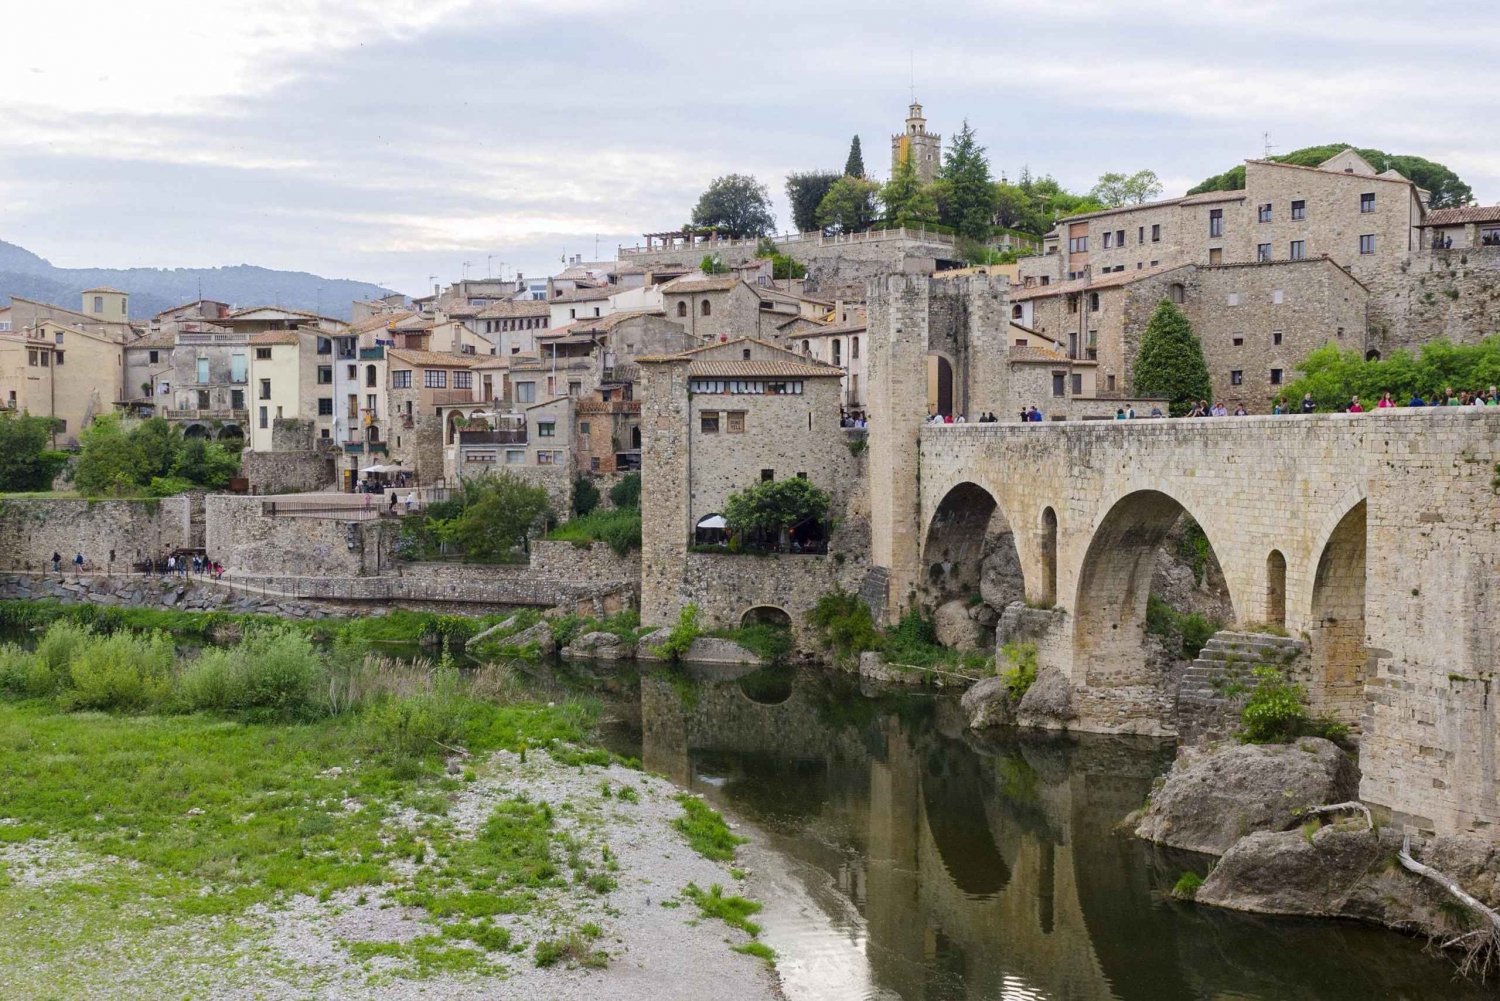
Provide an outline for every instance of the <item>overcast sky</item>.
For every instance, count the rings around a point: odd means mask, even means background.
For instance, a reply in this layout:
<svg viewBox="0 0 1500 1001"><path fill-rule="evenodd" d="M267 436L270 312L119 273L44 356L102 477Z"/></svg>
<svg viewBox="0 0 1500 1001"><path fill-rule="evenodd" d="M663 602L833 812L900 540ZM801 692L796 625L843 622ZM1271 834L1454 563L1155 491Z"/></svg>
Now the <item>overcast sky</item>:
<svg viewBox="0 0 1500 1001"><path fill-rule="evenodd" d="M1170 195L1261 151L1265 131L1278 151L1335 140L1430 157L1457 170L1483 204L1500 201L1500 7L1492 3L1116 0L856 3L765 0L756 4L617 0L101 0L5 1L6 58L0 61L0 235L64 266L207 266L249 263L380 282L413 294L462 274L551 272L566 252L612 259L617 245L683 223L706 182L726 172L752 172L773 190L779 225L791 226L781 185L788 170L842 167L850 137L860 133L871 172L888 172L890 133L901 129L913 74L932 129L949 136L966 117L987 147L995 173L1015 178L1023 166L1083 190L1104 170L1155 169Z"/></svg>

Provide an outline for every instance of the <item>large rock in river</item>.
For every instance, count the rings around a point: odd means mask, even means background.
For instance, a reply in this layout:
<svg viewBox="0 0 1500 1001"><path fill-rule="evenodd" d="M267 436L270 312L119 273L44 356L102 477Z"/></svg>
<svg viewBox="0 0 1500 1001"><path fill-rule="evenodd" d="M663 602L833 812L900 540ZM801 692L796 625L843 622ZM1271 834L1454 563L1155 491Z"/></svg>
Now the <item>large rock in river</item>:
<svg viewBox="0 0 1500 1001"><path fill-rule="evenodd" d="M1151 841L1193 851L1222 855L1244 835L1259 831L1281 832L1298 823L1305 808L1356 799L1360 772L1351 757L1331 742L1320 738L1302 738L1290 745L1222 745L1206 748L1182 747L1170 773L1154 787L1149 805L1138 818L1136 835Z"/></svg>
<svg viewBox="0 0 1500 1001"><path fill-rule="evenodd" d="M933 625L937 641L945 647L962 650L973 650L977 648L978 628L970 613L969 606L964 600L954 599L941 604L935 611L933 617Z"/></svg>

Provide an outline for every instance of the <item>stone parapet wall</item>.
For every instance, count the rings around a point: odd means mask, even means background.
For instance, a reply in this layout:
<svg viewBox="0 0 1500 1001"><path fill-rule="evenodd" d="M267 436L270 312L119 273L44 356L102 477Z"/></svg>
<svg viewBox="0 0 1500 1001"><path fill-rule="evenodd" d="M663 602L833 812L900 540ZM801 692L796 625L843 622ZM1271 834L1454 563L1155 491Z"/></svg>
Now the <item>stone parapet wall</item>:
<svg viewBox="0 0 1500 1001"><path fill-rule="evenodd" d="M186 611L211 611L258 614L297 619L312 619L349 615L347 607L279 596L259 595L218 585L201 577L178 578L149 575L96 575L24 574L0 574L0 600L57 600L67 604L86 603L104 606L150 607Z"/></svg>
<svg viewBox="0 0 1500 1001"><path fill-rule="evenodd" d="M242 453L241 474L249 481L252 494L276 494L306 492L324 490L335 484L335 462L332 454L320 451L259 452L247 450Z"/></svg>
<svg viewBox="0 0 1500 1001"><path fill-rule="evenodd" d="M390 519L374 519L273 516L262 514L263 502L258 498L211 494L205 502L205 541L209 557L223 564L231 574L363 577L378 575L391 569L394 559L392 553L400 527Z"/></svg>
<svg viewBox="0 0 1500 1001"><path fill-rule="evenodd" d="M1414 349L1431 340L1442 338L1458 343L1473 343L1500 332L1500 246L1416 252L1394 266L1360 275L1372 289L1371 346L1384 353L1400 348Z"/></svg>
<svg viewBox="0 0 1500 1001"><path fill-rule="evenodd" d="M799 649L809 650L812 646L807 616L821 596L837 588L852 592L858 590L867 566L863 561L848 560L840 561L831 556L789 555L765 556L689 553L677 598L679 606L694 603L699 607L705 629L726 629L740 627L746 612L762 606L779 609L789 616Z"/></svg>
<svg viewBox="0 0 1500 1001"><path fill-rule="evenodd" d="M190 499L184 495L156 500L95 500L39 498L6 498L0 501L0 570L47 570L53 552L61 554L66 564L79 552L83 553L87 570L126 570L136 560L163 555L174 548L191 546L193 535Z"/></svg>

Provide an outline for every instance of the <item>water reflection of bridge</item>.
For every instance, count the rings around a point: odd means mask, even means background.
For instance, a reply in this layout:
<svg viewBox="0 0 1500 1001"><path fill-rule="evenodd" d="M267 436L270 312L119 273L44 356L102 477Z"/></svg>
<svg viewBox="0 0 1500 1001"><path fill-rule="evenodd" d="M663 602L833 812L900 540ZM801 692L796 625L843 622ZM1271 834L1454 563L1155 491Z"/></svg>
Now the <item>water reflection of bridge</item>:
<svg viewBox="0 0 1500 1001"><path fill-rule="evenodd" d="M990 742L972 738L946 702L907 697L884 700L860 697L852 688L805 677L782 692L762 677L719 673L711 680L662 674L641 679L644 765L722 800L739 813L760 818L775 847L830 875L863 916L866 959L879 986L906 999L1030 997L1188 999L1229 992L1244 997L1378 996L1408 972L1378 969L1381 963L1411 964L1416 956L1384 933L1337 927L1258 923L1250 918L1186 910L1152 891L1177 877L1180 859L1155 876L1142 846L1115 830L1120 819L1141 804L1170 752L1159 744L1128 737L1025 735ZM1329 965L1328 949L1346 957Z"/></svg>

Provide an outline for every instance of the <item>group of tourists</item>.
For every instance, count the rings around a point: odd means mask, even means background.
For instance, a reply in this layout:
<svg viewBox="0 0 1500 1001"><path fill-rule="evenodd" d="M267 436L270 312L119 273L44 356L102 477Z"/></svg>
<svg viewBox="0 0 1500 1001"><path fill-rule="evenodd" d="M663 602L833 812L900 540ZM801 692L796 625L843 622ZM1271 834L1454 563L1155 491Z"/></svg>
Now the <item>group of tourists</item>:
<svg viewBox="0 0 1500 1001"><path fill-rule="evenodd" d="M1500 391L1493 385L1486 390L1455 391L1451 386L1426 398L1420 391L1414 391L1408 400L1402 405L1391 392L1385 392L1372 406L1364 403L1357 394L1352 395L1349 402L1336 408L1337 412L1348 413L1362 413L1368 410L1382 410L1400 407L1413 408L1436 407L1483 407L1500 406ZM1284 397L1277 400L1271 412L1276 415L1294 413L1312 414L1318 411L1318 406L1309 392L1296 409L1291 408Z"/></svg>
<svg viewBox="0 0 1500 1001"><path fill-rule="evenodd" d="M83 571L86 561L80 550L70 561L73 566L76 574ZM62 555L55 550L51 557L51 563L53 572L60 573L63 559Z"/></svg>
<svg viewBox="0 0 1500 1001"><path fill-rule="evenodd" d="M224 573L224 567L218 562L197 554L185 555L174 553L168 555L165 562L165 574L187 577L190 573L197 576L209 576L216 580L221 579Z"/></svg>
<svg viewBox="0 0 1500 1001"><path fill-rule="evenodd" d="M845 410L841 410L840 425L843 428L854 428L863 429L868 427L868 421L864 414L853 414Z"/></svg>

